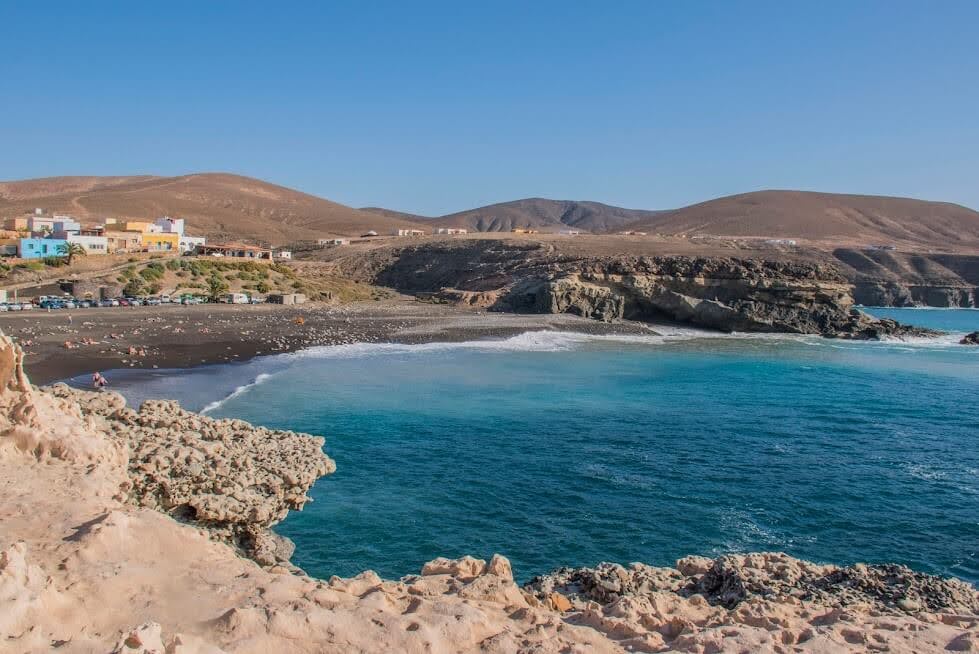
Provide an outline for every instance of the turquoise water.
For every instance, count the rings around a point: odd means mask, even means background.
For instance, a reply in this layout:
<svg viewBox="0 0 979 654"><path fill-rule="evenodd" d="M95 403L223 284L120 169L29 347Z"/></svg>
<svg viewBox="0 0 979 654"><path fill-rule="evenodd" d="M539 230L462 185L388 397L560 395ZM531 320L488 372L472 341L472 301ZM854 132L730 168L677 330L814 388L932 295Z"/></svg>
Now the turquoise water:
<svg viewBox="0 0 979 654"><path fill-rule="evenodd" d="M979 349L955 345L955 336L932 342L852 343L805 337L736 337L679 331L667 338L611 339L556 333L527 334L503 341L458 344L337 346L175 375L164 373L114 384L132 398L174 396L196 409L212 400L210 415L238 417L268 426L322 434L339 470L314 486L312 503L276 528L298 544L294 561L314 576L349 575L370 568L391 577L415 572L434 556L507 554L520 580L561 565L593 565L601 561L669 563L684 555L779 549L801 557L828 562L899 561L921 570L979 580ZM962 331L979 329L979 312L925 312L900 310L900 320L925 326L953 319Z"/></svg>

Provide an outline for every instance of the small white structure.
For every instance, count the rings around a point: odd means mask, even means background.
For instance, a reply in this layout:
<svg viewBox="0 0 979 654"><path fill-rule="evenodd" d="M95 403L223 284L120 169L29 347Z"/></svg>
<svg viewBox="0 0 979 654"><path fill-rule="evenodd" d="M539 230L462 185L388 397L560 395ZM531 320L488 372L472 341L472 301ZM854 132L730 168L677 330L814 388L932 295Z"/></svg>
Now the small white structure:
<svg viewBox="0 0 979 654"><path fill-rule="evenodd" d="M581 231L576 229L562 229L559 234L563 235L576 236L581 234Z"/></svg>
<svg viewBox="0 0 979 654"><path fill-rule="evenodd" d="M395 234L400 237L411 236L422 236L426 233L422 230L418 229L408 229L400 228L396 230Z"/></svg>
<svg viewBox="0 0 979 654"><path fill-rule="evenodd" d="M108 239L104 236L100 236L80 235L76 233L67 233L64 237L68 244L74 243L82 246L85 250L87 255L104 255L108 253Z"/></svg>
<svg viewBox="0 0 979 654"><path fill-rule="evenodd" d="M365 233L361 235L361 238L375 237L379 235L378 234L375 230L370 230Z"/></svg>
<svg viewBox="0 0 979 654"><path fill-rule="evenodd" d="M251 301L247 294L238 292L226 293L221 298L221 302L229 304L247 304Z"/></svg>
<svg viewBox="0 0 979 654"><path fill-rule="evenodd" d="M771 245L777 245L796 246L798 241L791 239L767 239L764 243Z"/></svg>
<svg viewBox="0 0 979 654"><path fill-rule="evenodd" d="M198 237L186 236L181 233L178 244L179 246L179 250L184 253L191 253L196 251L198 247L203 247L206 243L206 237Z"/></svg>
<svg viewBox="0 0 979 654"><path fill-rule="evenodd" d="M468 229L462 228L454 228L441 227L433 229L433 234L440 235L463 235L468 234Z"/></svg>
<svg viewBox="0 0 979 654"><path fill-rule="evenodd" d="M160 228L157 231L164 233L174 233L184 235L185 219L173 218L168 216L164 216L154 221L154 226Z"/></svg>
<svg viewBox="0 0 979 654"><path fill-rule="evenodd" d="M317 244L321 246L338 246L349 245L351 241L349 238L333 238L329 239L318 239Z"/></svg>
<svg viewBox="0 0 979 654"><path fill-rule="evenodd" d="M288 250L280 250L273 253L273 259L292 260L292 252Z"/></svg>

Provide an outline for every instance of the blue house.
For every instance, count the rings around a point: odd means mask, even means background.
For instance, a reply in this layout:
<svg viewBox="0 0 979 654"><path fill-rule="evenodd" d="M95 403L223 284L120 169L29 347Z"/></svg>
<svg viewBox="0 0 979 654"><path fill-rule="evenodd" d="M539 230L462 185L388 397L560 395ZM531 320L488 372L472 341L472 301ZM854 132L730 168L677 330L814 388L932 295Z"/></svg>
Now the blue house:
<svg viewBox="0 0 979 654"><path fill-rule="evenodd" d="M48 238L20 238L19 257L26 259L34 259L60 255L59 247L67 243L66 239Z"/></svg>

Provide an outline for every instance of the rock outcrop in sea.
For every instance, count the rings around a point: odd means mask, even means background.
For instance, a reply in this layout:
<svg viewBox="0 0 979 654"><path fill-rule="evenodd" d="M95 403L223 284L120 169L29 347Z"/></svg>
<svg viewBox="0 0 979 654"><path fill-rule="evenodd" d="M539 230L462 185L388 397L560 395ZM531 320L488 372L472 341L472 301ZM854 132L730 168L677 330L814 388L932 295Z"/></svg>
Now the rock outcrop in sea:
<svg viewBox="0 0 979 654"><path fill-rule="evenodd" d="M34 388L22 371L22 352L6 336L0 339L0 651L144 654L428 652L500 653L629 652L942 652L979 650L979 593L963 582L914 573L900 566L822 566L775 553L679 560L676 569L604 564L593 570L563 569L519 587L504 556L432 560L417 574L387 581L368 571L351 578L313 579L285 563L288 552L267 530L290 509L301 507L315 478L334 469L318 438L197 416L170 402L148 402L136 412L111 393L86 393L59 386L45 390Z"/></svg>

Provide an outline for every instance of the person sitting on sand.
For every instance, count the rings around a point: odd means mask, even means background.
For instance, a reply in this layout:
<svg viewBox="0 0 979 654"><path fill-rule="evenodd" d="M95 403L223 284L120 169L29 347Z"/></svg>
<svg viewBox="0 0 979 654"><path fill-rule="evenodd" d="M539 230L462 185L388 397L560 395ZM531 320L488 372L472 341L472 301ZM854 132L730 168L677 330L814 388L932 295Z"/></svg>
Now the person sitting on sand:
<svg viewBox="0 0 979 654"><path fill-rule="evenodd" d="M99 390L103 390L108 383L104 376L99 372L97 371L93 373L92 378L93 387Z"/></svg>

